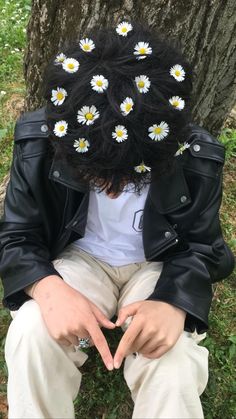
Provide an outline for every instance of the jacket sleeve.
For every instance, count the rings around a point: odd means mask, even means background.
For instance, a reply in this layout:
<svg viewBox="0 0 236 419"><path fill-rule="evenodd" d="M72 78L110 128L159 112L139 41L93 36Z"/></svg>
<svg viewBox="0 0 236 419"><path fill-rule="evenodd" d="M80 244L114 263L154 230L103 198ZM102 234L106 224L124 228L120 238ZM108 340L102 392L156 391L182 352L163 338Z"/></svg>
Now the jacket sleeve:
<svg viewBox="0 0 236 419"><path fill-rule="evenodd" d="M167 250L155 260L163 260L163 269L153 292L147 299L163 301L174 305L187 312L185 327L186 331L202 333L208 329L208 316L212 299L212 283L226 277L232 272L234 264L233 256L223 239L220 226L219 215L222 193L222 174L223 162L202 158L194 168L196 161L192 160L186 171L186 179L192 194L192 202L181 211L167 215L169 223L173 225L177 222L178 227L176 244Z"/></svg>
<svg viewBox="0 0 236 419"><path fill-rule="evenodd" d="M29 298L25 293L23 289L38 280L49 275L59 275L50 261L50 253L46 241L42 221L40 215L40 211L34 199L34 195L31 190L24 174L24 168L20 151L20 145L15 142L14 147L10 178L6 194L3 218L0 223L0 276L2 280L4 288L4 297L3 304L11 310L16 310L24 302Z"/></svg>

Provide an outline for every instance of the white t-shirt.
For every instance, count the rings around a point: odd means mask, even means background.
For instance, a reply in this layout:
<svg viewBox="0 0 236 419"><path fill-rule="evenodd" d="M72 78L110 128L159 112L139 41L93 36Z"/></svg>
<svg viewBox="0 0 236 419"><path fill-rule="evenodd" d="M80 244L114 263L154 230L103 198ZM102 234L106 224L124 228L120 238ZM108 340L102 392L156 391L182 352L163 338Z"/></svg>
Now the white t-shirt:
<svg viewBox="0 0 236 419"><path fill-rule="evenodd" d="M145 261L142 239L142 229L143 211L149 187L148 184L142 191L140 195L131 191L127 188L116 198L112 199L107 196L105 192L90 191L88 214L85 236L73 243L93 256L113 266L120 266L132 263L140 263Z"/></svg>

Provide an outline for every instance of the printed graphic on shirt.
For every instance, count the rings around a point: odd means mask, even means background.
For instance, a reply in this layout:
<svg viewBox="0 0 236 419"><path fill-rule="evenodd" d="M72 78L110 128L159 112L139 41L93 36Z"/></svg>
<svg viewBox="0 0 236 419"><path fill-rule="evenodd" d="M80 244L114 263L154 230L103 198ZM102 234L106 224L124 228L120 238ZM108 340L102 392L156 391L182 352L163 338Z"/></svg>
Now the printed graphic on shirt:
<svg viewBox="0 0 236 419"><path fill-rule="evenodd" d="M139 210L134 213L133 223L132 226L135 231L137 232L141 232L143 228L143 214L144 210Z"/></svg>

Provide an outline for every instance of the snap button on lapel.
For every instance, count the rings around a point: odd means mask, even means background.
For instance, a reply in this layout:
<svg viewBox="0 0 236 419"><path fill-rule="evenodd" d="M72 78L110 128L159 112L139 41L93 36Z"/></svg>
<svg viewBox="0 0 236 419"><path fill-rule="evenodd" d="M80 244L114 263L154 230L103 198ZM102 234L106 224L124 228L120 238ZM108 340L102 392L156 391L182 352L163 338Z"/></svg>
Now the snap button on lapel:
<svg viewBox="0 0 236 419"><path fill-rule="evenodd" d="M46 133L48 130L48 126L46 124L42 124L44 125L41 125L41 132Z"/></svg>
<svg viewBox="0 0 236 419"><path fill-rule="evenodd" d="M56 178L59 178L60 176L60 172L56 170L56 171L53 172L53 176Z"/></svg>
<svg viewBox="0 0 236 419"><path fill-rule="evenodd" d="M169 239L172 235L170 231L166 231L165 234L164 232L165 238Z"/></svg>
<svg viewBox="0 0 236 419"><path fill-rule="evenodd" d="M184 194L183 197L182 195L180 199L181 203L185 203L187 200L187 198Z"/></svg>
<svg viewBox="0 0 236 419"><path fill-rule="evenodd" d="M199 152L201 148L202 147L198 144L194 144L193 146L193 150L196 152Z"/></svg>

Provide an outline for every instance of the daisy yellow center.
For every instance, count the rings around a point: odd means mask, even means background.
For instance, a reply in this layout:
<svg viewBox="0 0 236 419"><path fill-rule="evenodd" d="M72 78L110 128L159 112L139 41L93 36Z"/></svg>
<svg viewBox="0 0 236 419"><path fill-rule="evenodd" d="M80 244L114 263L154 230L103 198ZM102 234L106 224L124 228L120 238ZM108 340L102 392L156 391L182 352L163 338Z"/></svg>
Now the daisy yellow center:
<svg viewBox="0 0 236 419"><path fill-rule="evenodd" d="M92 120L94 117L94 115L90 112L89 112L85 114L85 118L88 120Z"/></svg>
<svg viewBox="0 0 236 419"><path fill-rule="evenodd" d="M63 132L65 129L66 128L62 125L60 126L59 127L59 131Z"/></svg>
<svg viewBox="0 0 236 419"><path fill-rule="evenodd" d="M68 68L70 69L74 69L74 67L75 67L73 63L68 63Z"/></svg>
<svg viewBox="0 0 236 419"><path fill-rule="evenodd" d="M64 62L65 58L61 57L62 58L58 58L58 62Z"/></svg>
<svg viewBox="0 0 236 419"><path fill-rule="evenodd" d="M90 45L88 44L84 44L83 48L85 51L89 51L90 49Z"/></svg>
<svg viewBox="0 0 236 419"><path fill-rule="evenodd" d="M145 85L144 81L139 81L138 83L138 87L141 88L143 88Z"/></svg>
<svg viewBox="0 0 236 419"><path fill-rule="evenodd" d="M156 134L160 134L162 132L162 128L161 127L157 127L154 129L154 133Z"/></svg>
<svg viewBox="0 0 236 419"><path fill-rule="evenodd" d="M175 70L175 74L176 76L180 76L181 73L180 70Z"/></svg>
<svg viewBox="0 0 236 419"><path fill-rule="evenodd" d="M64 98L64 94L62 92L58 92L57 94L57 98L58 100L62 100Z"/></svg>
<svg viewBox="0 0 236 419"><path fill-rule="evenodd" d="M100 80L99 80L96 82L97 86L102 87L103 86L103 82Z"/></svg>
<svg viewBox="0 0 236 419"><path fill-rule="evenodd" d="M127 28L125 27L124 27L120 30L124 33L128 32L127 31Z"/></svg>
<svg viewBox="0 0 236 419"><path fill-rule="evenodd" d="M140 54L146 54L146 48L142 47L144 48L140 48L139 51Z"/></svg>
<svg viewBox="0 0 236 419"><path fill-rule="evenodd" d="M143 171L145 170L144 165L140 165L140 170Z"/></svg>
<svg viewBox="0 0 236 419"><path fill-rule="evenodd" d="M123 131L121 130L117 130L116 133L118 137L122 137L123 135Z"/></svg>
<svg viewBox="0 0 236 419"><path fill-rule="evenodd" d="M133 104L130 103L126 104L125 108L128 113L132 108L132 105Z"/></svg>
<svg viewBox="0 0 236 419"><path fill-rule="evenodd" d="M86 145L84 141L80 141L80 145L79 143L80 148L85 148L86 146Z"/></svg>
<svg viewBox="0 0 236 419"><path fill-rule="evenodd" d="M179 106L179 102L177 101L173 101L172 104L174 107L178 107Z"/></svg>

